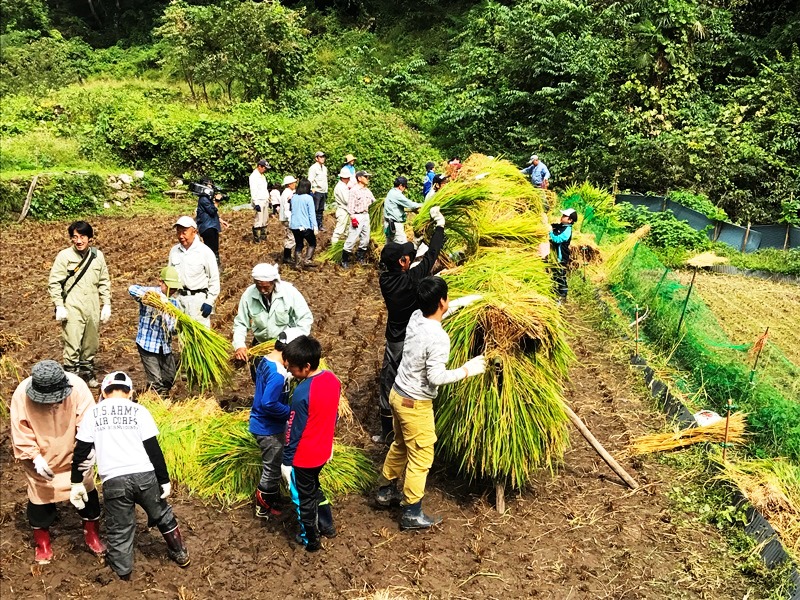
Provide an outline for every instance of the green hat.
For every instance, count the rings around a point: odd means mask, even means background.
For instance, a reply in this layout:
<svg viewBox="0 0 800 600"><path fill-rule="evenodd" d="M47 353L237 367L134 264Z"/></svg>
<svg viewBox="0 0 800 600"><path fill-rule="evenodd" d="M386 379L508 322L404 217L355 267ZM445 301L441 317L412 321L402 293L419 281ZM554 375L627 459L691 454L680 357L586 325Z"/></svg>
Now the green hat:
<svg viewBox="0 0 800 600"><path fill-rule="evenodd" d="M160 279L171 289L178 290L184 288L180 280L178 272L176 268L172 266L166 266L160 272Z"/></svg>

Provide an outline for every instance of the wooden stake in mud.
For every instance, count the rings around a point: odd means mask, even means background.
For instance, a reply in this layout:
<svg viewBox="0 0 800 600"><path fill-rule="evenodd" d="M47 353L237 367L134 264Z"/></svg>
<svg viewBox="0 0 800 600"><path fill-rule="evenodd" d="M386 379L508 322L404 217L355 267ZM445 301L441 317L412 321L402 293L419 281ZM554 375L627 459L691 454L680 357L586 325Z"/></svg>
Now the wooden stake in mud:
<svg viewBox="0 0 800 600"><path fill-rule="evenodd" d="M572 422L584 437L612 470L632 489L637 490L639 485L603 447L600 443L593 435L582 421L565 402L564 407L565 411Z"/></svg>
<svg viewBox="0 0 800 600"><path fill-rule="evenodd" d="M752 369L751 370L749 378L749 384L752 385L753 384L758 362L768 337L769 326L767 327L764 333L755 343L753 347L753 351L755 352L755 357Z"/></svg>
<svg viewBox="0 0 800 600"><path fill-rule="evenodd" d="M635 316L635 356L639 357L639 309L638 304L636 305Z"/></svg>
<svg viewBox="0 0 800 600"><path fill-rule="evenodd" d="M679 321L676 331L676 338L679 334L684 319L688 304L695 281L696 275L698 270L695 266L693 274L687 294L684 303Z"/></svg>
<svg viewBox="0 0 800 600"><path fill-rule="evenodd" d="M732 407L732 399L729 398L727 402L727 409L725 429L724 438L722 459L725 463L728 445L729 433L729 426Z"/></svg>
<svg viewBox="0 0 800 600"><path fill-rule="evenodd" d="M498 513L503 514L505 511L505 500L504 496L505 486L504 482L498 481L495 482L496 502L496 509Z"/></svg>

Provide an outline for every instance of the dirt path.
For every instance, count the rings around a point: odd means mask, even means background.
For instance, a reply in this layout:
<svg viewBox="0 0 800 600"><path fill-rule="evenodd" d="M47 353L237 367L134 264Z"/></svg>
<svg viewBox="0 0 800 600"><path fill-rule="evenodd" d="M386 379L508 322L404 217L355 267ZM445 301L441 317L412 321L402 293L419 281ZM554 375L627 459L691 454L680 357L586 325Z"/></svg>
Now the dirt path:
<svg viewBox="0 0 800 600"><path fill-rule="evenodd" d="M294 544L292 519L264 524L255 519L249 506L223 513L179 493L174 503L193 559L190 569L182 570L167 560L160 535L146 531L141 514L133 581L123 583L83 550L77 513L63 505L54 533L55 562L42 568L32 567L31 537L25 515L25 482L11 455L6 425L0 428L0 596L28 598L254 598L357 598L377 589L391 588L392 597L423 598L664 599L725 599L745 596L749 586L719 548L725 545L716 531L671 510L665 493L681 475L652 461L622 462L644 487L634 495L624 488L574 430L564 466L554 478L543 472L528 492L508 498L509 511L501 517L489 506L485 488L469 485L437 464L429 481L426 508L446 519L439 529L420 533L399 533L396 512L375 510L367 497L349 497L334 506L340 536L325 543L325 551L311 556ZM314 332L322 341L332 367L342 379L356 415L369 430L378 422L374 402L382 353L383 307L373 269L357 269L344 273L329 264L315 272L282 274L305 294L315 316ZM57 330L44 286L51 260L67 239L63 226L31 224L5 230L0 237L1 329L18 334L29 343L13 355L27 370L35 360L60 357ZM661 423L661 417L649 410L640 384L625 362L613 359L611 343L576 325L572 343L579 360L572 370L568 401L610 451L619 456L629 438ZM136 304L125 296L127 284L152 281L172 242L169 218L94 221L113 277L114 317L104 332L99 367L128 369L141 382L143 375L132 341L135 332ZM223 289L214 326L228 333L240 293L248 285L251 265L267 257L267 250L246 243L249 215L231 215L235 231L223 233ZM252 388L244 371L220 400L244 404ZM7 378L0 381L1 396L8 399L15 382ZM268 250L274 255L279 249L273 222ZM378 448L369 447L377 464L383 458Z"/></svg>

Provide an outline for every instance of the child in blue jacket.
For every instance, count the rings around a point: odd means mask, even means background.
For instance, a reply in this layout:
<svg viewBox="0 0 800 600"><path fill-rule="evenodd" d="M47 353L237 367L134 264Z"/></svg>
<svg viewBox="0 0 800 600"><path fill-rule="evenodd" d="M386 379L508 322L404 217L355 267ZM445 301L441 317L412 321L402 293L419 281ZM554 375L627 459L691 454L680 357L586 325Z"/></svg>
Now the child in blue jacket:
<svg viewBox="0 0 800 600"><path fill-rule="evenodd" d="M568 291L567 276L567 270L570 259L570 244L572 236L572 227L578 218L577 212L573 209L569 208L561 211L561 217L560 222L552 225L549 233L549 237L552 251L555 255L556 261L556 265L553 271L553 276L557 293L559 297L559 303L566 300Z"/></svg>
<svg viewBox="0 0 800 600"><path fill-rule="evenodd" d="M261 450L263 467L261 478L255 493L255 513L257 517L267 519L273 515L280 515L282 510L282 501L280 492L281 472L287 420L290 414L289 403L289 382L291 376L284 366L282 353L288 343L300 335L302 331L296 328L289 328L279 334L273 351L258 363L255 373L255 393L250 415L249 430L254 436Z"/></svg>

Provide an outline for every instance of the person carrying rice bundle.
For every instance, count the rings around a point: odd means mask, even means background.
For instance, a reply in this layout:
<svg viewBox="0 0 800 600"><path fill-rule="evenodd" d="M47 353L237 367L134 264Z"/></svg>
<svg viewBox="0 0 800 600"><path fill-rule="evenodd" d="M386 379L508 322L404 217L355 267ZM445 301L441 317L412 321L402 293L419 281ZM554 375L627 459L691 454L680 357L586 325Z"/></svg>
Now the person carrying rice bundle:
<svg viewBox="0 0 800 600"><path fill-rule="evenodd" d="M549 237L552 251L555 255L556 263L553 270L553 277L560 303L566 301L568 292L567 274L567 270L570 260L570 244L572 237L572 225L577 221L578 217L577 212L573 209L569 208L561 211L561 217L560 222L552 225L549 233Z"/></svg>

